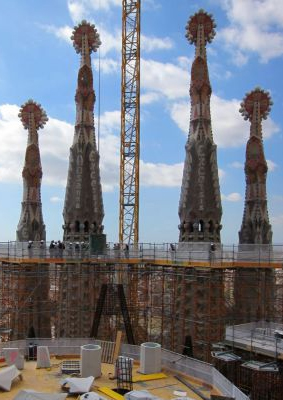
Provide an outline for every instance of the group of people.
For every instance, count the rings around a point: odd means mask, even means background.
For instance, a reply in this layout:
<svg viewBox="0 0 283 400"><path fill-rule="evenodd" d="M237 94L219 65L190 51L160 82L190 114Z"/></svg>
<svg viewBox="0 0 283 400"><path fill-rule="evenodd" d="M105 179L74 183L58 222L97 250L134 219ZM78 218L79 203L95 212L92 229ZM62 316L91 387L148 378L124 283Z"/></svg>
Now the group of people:
<svg viewBox="0 0 283 400"><path fill-rule="evenodd" d="M72 257L81 257L85 256L88 249L89 248L88 243L81 241L83 242L67 242L66 245L62 242L59 240L56 242L52 240L49 247L50 257L55 257L62 258L63 256Z"/></svg>
<svg viewBox="0 0 283 400"><path fill-rule="evenodd" d="M28 243L28 254L29 258L32 258L38 256L41 258L47 257L46 256L46 245L44 240L41 240L39 243L39 247L36 241L36 246L33 241L29 240Z"/></svg>
<svg viewBox="0 0 283 400"><path fill-rule="evenodd" d="M67 256L71 257L75 256L76 257L81 257L85 256L89 247L88 243L81 241L83 242L77 242L73 243L71 242L67 243L67 247L66 252L67 252Z"/></svg>
<svg viewBox="0 0 283 400"><path fill-rule="evenodd" d="M27 246L28 254L29 258L39 257L41 258L45 258L49 256L51 258L76 257L80 257L85 256L88 249L88 243L84 242L69 242L65 244L62 240L54 241L56 240L51 240L49 247L49 255L47 248L46 243L43 239L39 242L34 242L30 240Z"/></svg>
<svg viewBox="0 0 283 400"><path fill-rule="evenodd" d="M53 240L50 242L49 249L50 258L61 258L63 257L63 253L65 249L65 244L59 240L56 242Z"/></svg>
<svg viewBox="0 0 283 400"><path fill-rule="evenodd" d="M121 257L122 255L123 254L127 259L129 256L129 246L128 244L122 245L119 243L115 243L113 247L114 253L116 257Z"/></svg>

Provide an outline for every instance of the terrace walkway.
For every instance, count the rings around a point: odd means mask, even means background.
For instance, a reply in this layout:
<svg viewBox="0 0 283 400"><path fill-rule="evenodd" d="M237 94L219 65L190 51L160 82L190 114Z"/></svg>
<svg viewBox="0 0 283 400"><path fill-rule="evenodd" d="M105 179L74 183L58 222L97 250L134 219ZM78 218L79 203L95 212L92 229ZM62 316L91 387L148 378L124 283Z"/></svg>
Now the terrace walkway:
<svg viewBox="0 0 283 400"><path fill-rule="evenodd" d="M104 252L93 252L87 247L83 247L80 245L78 249L68 246L68 243L63 251L57 248L50 250L48 242L42 248L39 243L33 243L30 250L27 242L2 242L0 245L0 261L7 263L27 264L32 263L39 263L43 264L48 263L61 264L81 262L99 264L109 263L118 264L148 264L164 266L171 266L218 269L241 268L283 268L283 245L250 245L232 246L217 244L215 250L211 252L209 243L182 243L173 245L174 250L171 249L172 245L168 244L152 244L144 243L125 249L121 246L108 244Z"/></svg>

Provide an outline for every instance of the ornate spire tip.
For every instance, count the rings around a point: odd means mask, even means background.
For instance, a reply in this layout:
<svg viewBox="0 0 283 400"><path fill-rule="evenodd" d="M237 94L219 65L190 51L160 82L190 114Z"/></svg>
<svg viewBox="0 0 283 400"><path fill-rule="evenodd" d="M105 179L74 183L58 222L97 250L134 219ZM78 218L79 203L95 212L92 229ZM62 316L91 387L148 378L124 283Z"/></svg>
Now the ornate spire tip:
<svg viewBox="0 0 283 400"><path fill-rule="evenodd" d="M213 39L216 33L215 31L216 25L213 18L212 14L209 14L202 9L201 9L196 13L190 17L186 26L186 35L185 35L189 42L192 44L197 42L197 37L198 29L200 25L203 25L204 33L204 38L206 43L208 42L210 43Z"/></svg>
<svg viewBox="0 0 283 400"><path fill-rule="evenodd" d="M75 26L73 31L72 33L71 40L73 41L73 45L77 53L81 53L82 51L82 41L84 36L88 37L87 38L90 53L92 51L96 52L99 47L101 44L100 37L94 24L91 24L84 20L77 26Z"/></svg>
<svg viewBox="0 0 283 400"><path fill-rule="evenodd" d="M266 119L270 111L273 104L271 97L268 91L265 91L259 87L256 87L255 89L250 92L246 93L245 97L241 103L241 107L239 110L240 114L241 113L245 120L251 120L255 103L259 103L259 108L260 114L262 119Z"/></svg>
<svg viewBox="0 0 283 400"><path fill-rule="evenodd" d="M30 118L32 114L33 116L36 129L43 128L44 124L45 125L48 120L46 113L43 109L40 104L31 99L28 100L28 101L21 106L20 111L18 115L25 129L28 129L30 125Z"/></svg>

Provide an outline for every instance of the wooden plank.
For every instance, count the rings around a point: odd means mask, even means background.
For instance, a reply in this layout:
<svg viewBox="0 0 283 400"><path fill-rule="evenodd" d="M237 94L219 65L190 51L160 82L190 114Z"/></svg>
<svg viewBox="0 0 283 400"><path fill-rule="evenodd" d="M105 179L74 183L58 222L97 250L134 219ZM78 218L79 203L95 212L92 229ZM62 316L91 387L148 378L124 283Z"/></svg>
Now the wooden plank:
<svg viewBox="0 0 283 400"><path fill-rule="evenodd" d="M167 377L168 376L163 373L156 373L154 374L138 375L134 376L132 380L133 380L134 384L136 382L141 382L145 381L154 380L160 379L167 378Z"/></svg>
<svg viewBox="0 0 283 400"><path fill-rule="evenodd" d="M117 331L115 343L115 345L113 357L113 362L115 362L119 355L121 346L122 335L122 331Z"/></svg>
<svg viewBox="0 0 283 400"><path fill-rule="evenodd" d="M99 387L96 389L103 393L115 400L124 400L124 396L121 395L116 392L108 387L104 386L105 387Z"/></svg>

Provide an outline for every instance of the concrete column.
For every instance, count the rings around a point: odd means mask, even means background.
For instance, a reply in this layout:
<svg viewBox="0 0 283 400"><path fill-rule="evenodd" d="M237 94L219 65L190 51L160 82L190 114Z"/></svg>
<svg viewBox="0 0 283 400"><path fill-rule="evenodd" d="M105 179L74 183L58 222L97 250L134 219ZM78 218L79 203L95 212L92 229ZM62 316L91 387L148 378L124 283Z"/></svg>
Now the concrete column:
<svg viewBox="0 0 283 400"><path fill-rule="evenodd" d="M161 345L157 343L151 342L141 343L140 354L140 372L144 374L148 374L157 373L161 371Z"/></svg>
<svg viewBox="0 0 283 400"><path fill-rule="evenodd" d="M81 377L86 377L93 376L94 378L102 376L101 375L101 360L102 350L101 346L92 344L86 344L88 345L81 346Z"/></svg>

